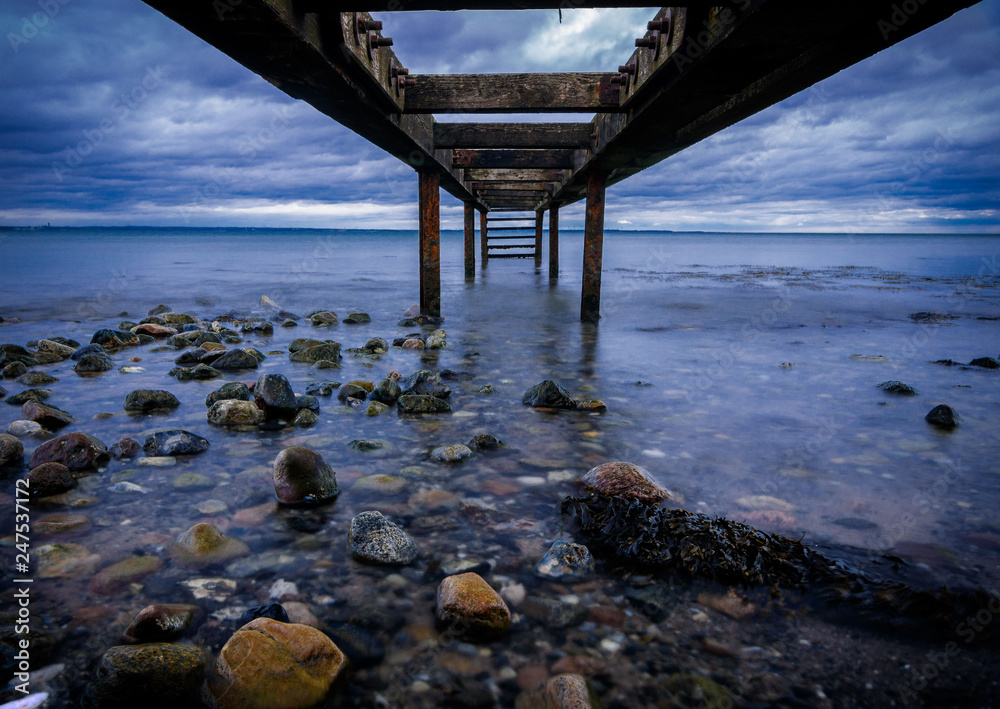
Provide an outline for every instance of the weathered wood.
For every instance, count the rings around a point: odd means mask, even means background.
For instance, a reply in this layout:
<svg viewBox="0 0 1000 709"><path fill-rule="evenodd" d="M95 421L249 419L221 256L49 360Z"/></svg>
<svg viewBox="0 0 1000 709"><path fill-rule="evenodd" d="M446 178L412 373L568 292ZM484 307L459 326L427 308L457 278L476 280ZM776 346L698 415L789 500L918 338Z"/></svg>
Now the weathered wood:
<svg viewBox="0 0 1000 709"><path fill-rule="evenodd" d="M474 247L475 235L475 205L471 202L467 200L464 204L464 253L465 279L474 279L475 275L475 251Z"/></svg>
<svg viewBox="0 0 1000 709"><path fill-rule="evenodd" d="M523 190L512 190L508 191L494 190L475 191L478 196L487 201L491 198L503 197L522 198L531 198L542 199L549 196L551 192L545 191Z"/></svg>
<svg viewBox="0 0 1000 709"><path fill-rule="evenodd" d="M302 12L349 12L354 11L377 12L486 10L509 10L587 8L638 8L650 6L640 0L587 0L568 3L564 0L516 0L512 2L502 2L498 0L473 1L469 0L390 0L386 2L382 0L299 0L295 6ZM706 7L720 4L720 0L679 0L676 6L699 5Z"/></svg>
<svg viewBox="0 0 1000 709"><path fill-rule="evenodd" d="M434 143L436 148L498 148L550 149L569 148L585 148L591 145L594 128L593 123L439 123L434 124Z"/></svg>
<svg viewBox="0 0 1000 709"><path fill-rule="evenodd" d="M419 230L420 252L420 308L422 314L437 317L441 314L440 261L440 200L439 189L440 181L437 172L419 172Z"/></svg>
<svg viewBox="0 0 1000 709"><path fill-rule="evenodd" d="M543 219L544 217L544 210L536 210L534 247L535 253L535 266L540 268L542 260Z"/></svg>
<svg viewBox="0 0 1000 709"><path fill-rule="evenodd" d="M452 166L456 168L550 168L557 169L564 168L568 169L574 167L574 151L569 149L545 150L528 149L520 150L508 150L486 149L481 150L455 149L452 153Z"/></svg>
<svg viewBox="0 0 1000 709"><path fill-rule="evenodd" d="M588 181L585 224L581 305L581 320L596 323L600 318L601 280L602 270L604 222L606 179L606 174L594 172L590 176Z"/></svg>
<svg viewBox="0 0 1000 709"><path fill-rule="evenodd" d="M481 267L485 269L488 259L488 213L484 210L480 210L480 247L481 253L480 255Z"/></svg>
<svg viewBox="0 0 1000 709"><path fill-rule="evenodd" d="M488 217L488 221L492 222L497 221L497 222L502 221L508 222L513 221L529 221L535 218L532 216L528 216L524 217Z"/></svg>
<svg viewBox="0 0 1000 709"><path fill-rule="evenodd" d="M549 209L549 275L550 279L558 279L559 270L558 222L559 207L554 205Z"/></svg>
<svg viewBox="0 0 1000 709"><path fill-rule="evenodd" d="M492 190L490 191L509 190L523 190L553 192L557 186L555 182L508 181L502 181L494 180L492 181L478 181L469 183L470 190L475 191Z"/></svg>
<svg viewBox="0 0 1000 709"><path fill-rule="evenodd" d="M617 93L613 98L602 90L602 80L607 88L611 73L555 73L547 74L513 73L509 74L431 74L410 76L411 85L406 89L403 102L403 112L409 114L444 113L468 113L585 112L620 111Z"/></svg>
<svg viewBox="0 0 1000 709"><path fill-rule="evenodd" d="M569 171L551 169L523 169L503 168L483 169L465 169L465 180L472 182L498 181L503 182L561 182Z"/></svg>
<svg viewBox="0 0 1000 709"><path fill-rule="evenodd" d="M533 230L535 227L534 223L530 225L522 226L497 226L491 227L491 231L516 231ZM532 217L531 220L534 222L536 218Z"/></svg>

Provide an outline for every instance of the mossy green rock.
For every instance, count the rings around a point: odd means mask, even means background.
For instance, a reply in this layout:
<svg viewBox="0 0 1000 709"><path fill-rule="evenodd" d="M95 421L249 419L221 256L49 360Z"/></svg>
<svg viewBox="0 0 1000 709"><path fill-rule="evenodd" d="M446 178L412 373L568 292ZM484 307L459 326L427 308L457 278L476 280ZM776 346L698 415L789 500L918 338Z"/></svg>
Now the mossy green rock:
<svg viewBox="0 0 1000 709"><path fill-rule="evenodd" d="M162 561L159 557L147 556L134 556L115 563L99 571L91 580L89 587L91 592L103 595L111 595L123 592L132 584L158 571L162 565Z"/></svg>
<svg viewBox="0 0 1000 709"><path fill-rule="evenodd" d="M184 566L199 567L228 561L249 554L249 548L243 542L225 535L218 527L208 523L200 523L194 525L181 535L170 547L170 556Z"/></svg>
<svg viewBox="0 0 1000 709"><path fill-rule="evenodd" d="M206 657L203 651L193 646L162 643L111 647L102 658L94 679L85 690L82 703L84 709L133 709L137 707L152 709L199 706L198 695L205 676Z"/></svg>

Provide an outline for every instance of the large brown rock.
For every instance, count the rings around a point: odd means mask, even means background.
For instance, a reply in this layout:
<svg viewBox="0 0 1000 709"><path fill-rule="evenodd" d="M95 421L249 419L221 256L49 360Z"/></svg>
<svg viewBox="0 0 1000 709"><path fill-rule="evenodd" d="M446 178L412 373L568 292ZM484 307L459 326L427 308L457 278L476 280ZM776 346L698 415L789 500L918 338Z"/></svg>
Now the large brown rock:
<svg viewBox="0 0 1000 709"><path fill-rule="evenodd" d="M23 444L15 436L4 433L0 433L0 468L11 467L20 467L23 463Z"/></svg>
<svg viewBox="0 0 1000 709"><path fill-rule="evenodd" d="M190 627L192 623L202 612L199 606L187 604L152 604L142 609L137 615L123 634L122 641L130 644L160 642L165 642L177 639Z"/></svg>
<svg viewBox="0 0 1000 709"><path fill-rule="evenodd" d="M654 504L671 498L671 493L661 485L643 468L627 462L616 461L602 464L588 471L581 480L582 485L608 496L636 500L648 504Z"/></svg>
<svg viewBox="0 0 1000 709"><path fill-rule="evenodd" d="M32 400L24 403L21 408L20 419L34 421L51 431L57 430L75 422L74 418L68 413L56 407Z"/></svg>
<svg viewBox="0 0 1000 709"><path fill-rule="evenodd" d="M257 618L235 632L221 650L205 685L203 697L207 705L220 709L303 709L321 705L347 666L346 656L325 634L307 625L281 622L267 618Z"/></svg>
<svg viewBox="0 0 1000 709"><path fill-rule="evenodd" d="M26 477L28 482L28 489L30 497L45 497L66 492L76 487L76 481L68 467L60 463L45 463L31 470Z"/></svg>
<svg viewBox="0 0 1000 709"><path fill-rule="evenodd" d="M333 470L318 453L302 446L291 446L281 451L274 461L273 470L273 482L277 499L283 504L298 505L318 505L333 499L340 493Z"/></svg>
<svg viewBox="0 0 1000 709"><path fill-rule="evenodd" d="M109 456L107 448L100 440L88 434L80 432L73 432L50 440L38 447L33 454L29 462L29 467L34 468L44 463L57 462L64 464L72 471L82 471L95 469L108 460Z"/></svg>
<svg viewBox="0 0 1000 709"><path fill-rule="evenodd" d="M206 658L204 652L196 647L162 643L111 647L102 658L94 679L86 688L81 702L84 709L161 709L198 706L198 694L204 678Z"/></svg>
<svg viewBox="0 0 1000 709"><path fill-rule="evenodd" d="M508 607L501 597L484 579L474 572L469 572L447 577L439 584L437 596L437 617L440 622L453 628L469 631L472 636L494 635L502 632L508 628L511 622L511 615Z"/></svg>

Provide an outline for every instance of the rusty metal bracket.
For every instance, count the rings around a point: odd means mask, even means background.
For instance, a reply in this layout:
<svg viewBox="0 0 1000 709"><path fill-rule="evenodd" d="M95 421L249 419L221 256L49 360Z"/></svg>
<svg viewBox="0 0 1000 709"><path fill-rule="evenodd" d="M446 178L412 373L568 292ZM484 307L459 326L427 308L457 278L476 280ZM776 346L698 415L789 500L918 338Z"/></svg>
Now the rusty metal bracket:
<svg viewBox="0 0 1000 709"><path fill-rule="evenodd" d="M616 82L620 81L620 75L616 74L610 74L601 78L599 84L599 102L603 105L618 105L620 102L621 85Z"/></svg>

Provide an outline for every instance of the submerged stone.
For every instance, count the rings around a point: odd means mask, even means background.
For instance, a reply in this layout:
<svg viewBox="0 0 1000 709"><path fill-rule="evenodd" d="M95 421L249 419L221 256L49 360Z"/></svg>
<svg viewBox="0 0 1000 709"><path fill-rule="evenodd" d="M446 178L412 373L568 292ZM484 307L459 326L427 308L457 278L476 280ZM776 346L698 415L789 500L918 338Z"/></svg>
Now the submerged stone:
<svg viewBox="0 0 1000 709"><path fill-rule="evenodd" d="M174 409L180 406L179 400L170 392L162 390L134 390L127 395L124 402L124 410L128 412L136 412L147 413L155 411L166 411Z"/></svg>
<svg viewBox="0 0 1000 709"><path fill-rule="evenodd" d="M122 641L128 644L167 642L174 640L182 636L201 613L200 607L189 604L152 604L142 609L133 620L123 634Z"/></svg>
<svg viewBox="0 0 1000 709"><path fill-rule="evenodd" d="M355 516L351 522L348 537L348 549L354 558L369 563L391 565L403 565L411 563L418 554L417 546L404 531L377 511L366 511Z"/></svg>
<svg viewBox="0 0 1000 709"><path fill-rule="evenodd" d="M91 592L102 595L113 595L127 590L129 586L158 571L162 566L162 559L152 556L134 556L115 563L99 571L91 580L88 587Z"/></svg>
<svg viewBox="0 0 1000 709"><path fill-rule="evenodd" d="M504 632L511 624L511 615L509 609L498 593L481 577L477 573L469 572L447 577L441 581L437 594L436 614L438 621L447 626L455 625L468 628L474 636L489 636Z"/></svg>
<svg viewBox="0 0 1000 709"><path fill-rule="evenodd" d="M207 523L200 523L194 525L181 535L170 547L170 556L183 566L198 567L225 562L249 554L249 549L242 541L226 536L217 526Z"/></svg>
<svg viewBox="0 0 1000 709"><path fill-rule="evenodd" d="M925 420L932 425L940 429L949 430L956 428L959 424L960 418L950 406L942 404L935 407L925 416Z"/></svg>
<svg viewBox="0 0 1000 709"><path fill-rule="evenodd" d="M319 505L334 499L339 493L335 473L319 453L301 446L292 446L280 451L274 462L272 476L276 496L280 503L291 505Z"/></svg>
<svg viewBox="0 0 1000 709"><path fill-rule="evenodd" d="M397 408L399 413L404 414L423 414L446 413L452 410L448 402L433 396L425 395L402 395L397 402Z"/></svg>
<svg viewBox="0 0 1000 709"><path fill-rule="evenodd" d="M917 394L916 390L912 387L899 381L891 380L877 384L877 388L888 393L900 395L915 395Z"/></svg>
<svg viewBox="0 0 1000 709"><path fill-rule="evenodd" d="M526 390L522 398L522 404L538 408L569 409L576 409L576 403L568 390L551 380L546 380Z"/></svg>
<svg viewBox="0 0 1000 709"><path fill-rule="evenodd" d="M104 444L93 436L80 432L74 432L57 437L44 443L35 450L29 463L29 467L34 468L43 463L52 462L58 462L64 464L72 471L78 471L91 470L106 462L109 458L108 450Z"/></svg>
<svg viewBox="0 0 1000 709"><path fill-rule="evenodd" d="M178 429L153 432L146 438L143 448L146 454L153 457L164 456L172 456L193 455L201 453L207 450L210 444L207 439L187 431Z"/></svg>
<svg viewBox="0 0 1000 709"><path fill-rule="evenodd" d="M566 581L578 581L588 579L594 573L594 561L587 546L564 541L556 541L550 548L539 562L535 565L535 574L545 578Z"/></svg>

